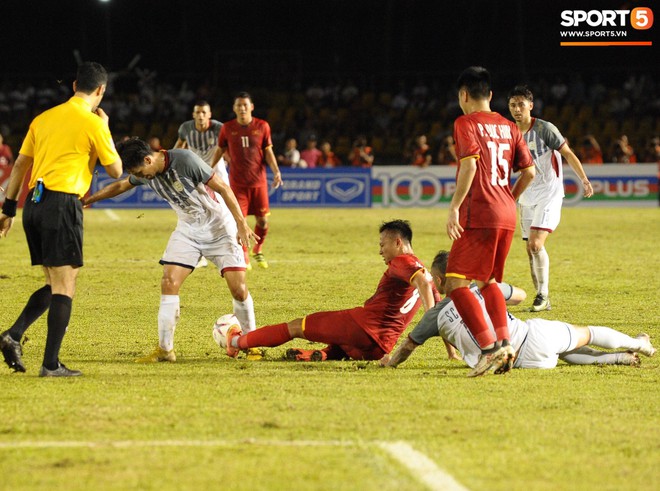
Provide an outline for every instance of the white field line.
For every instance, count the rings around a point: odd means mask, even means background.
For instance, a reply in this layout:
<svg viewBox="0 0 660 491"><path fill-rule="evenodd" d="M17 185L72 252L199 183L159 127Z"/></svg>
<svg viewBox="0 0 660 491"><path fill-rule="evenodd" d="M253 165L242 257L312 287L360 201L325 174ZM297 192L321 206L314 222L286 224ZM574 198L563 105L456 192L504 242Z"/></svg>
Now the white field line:
<svg viewBox="0 0 660 491"><path fill-rule="evenodd" d="M452 476L441 469L428 457L424 454L414 449L406 442L398 441L400 442L382 442L378 445L387 452L397 461L407 468L413 476L425 484L428 489L435 491L466 491L468 490L455 480Z"/></svg>
<svg viewBox="0 0 660 491"><path fill-rule="evenodd" d="M105 211L104 212L111 220L115 221L119 221L120 219L119 215L112 210L107 208L103 210Z"/></svg>
<svg viewBox="0 0 660 491"><path fill-rule="evenodd" d="M49 448L126 448L149 447L229 447L243 444L263 446L286 447L315 447L334 446L338 447L367 446L374 445L382 449L398 462L405 467L414 478L422 482L430 491L469 491L451 476L441 469L426 455L416 450L409 444L403 441L393 442L377 442L373 443L349 441L308 441L304 440L294 441L262 440L249 439L236 441L220 440L130 440L108 441L34 441L0 442L0 450L7 449L30 448L42 449Z"/></svg>

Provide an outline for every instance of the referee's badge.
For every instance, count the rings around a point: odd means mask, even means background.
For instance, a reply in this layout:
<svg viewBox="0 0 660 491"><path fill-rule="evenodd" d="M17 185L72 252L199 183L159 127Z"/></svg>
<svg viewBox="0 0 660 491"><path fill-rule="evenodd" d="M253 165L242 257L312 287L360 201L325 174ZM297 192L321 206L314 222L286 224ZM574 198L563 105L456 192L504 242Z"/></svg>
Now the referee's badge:
<svg viewBox="0 0 660 491"><path fill-rule="evenodd" d="M182 192L184 191L184 187L182 183L178 180L173 182L173 188L178 192Z"/></svg>

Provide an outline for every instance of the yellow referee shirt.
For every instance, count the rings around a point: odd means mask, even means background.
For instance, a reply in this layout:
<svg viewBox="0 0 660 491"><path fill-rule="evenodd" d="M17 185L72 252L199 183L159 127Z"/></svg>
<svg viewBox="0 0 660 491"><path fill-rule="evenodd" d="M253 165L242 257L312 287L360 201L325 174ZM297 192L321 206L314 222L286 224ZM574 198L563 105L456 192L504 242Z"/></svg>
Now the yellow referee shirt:
<svg viewBox="0 0 660 491"><path fill-rule="evenodd" d="M38 178L43 178L46 189L77 195L82 198L87 192L91 184L94 167L98 158L103 166L109 165L119 159L108 125L99 117L91 112L92 106L81 97L73 96L68 101L42 113L33 120L19 153L34 158L31 177L28 187L33 189Z"/></svg>

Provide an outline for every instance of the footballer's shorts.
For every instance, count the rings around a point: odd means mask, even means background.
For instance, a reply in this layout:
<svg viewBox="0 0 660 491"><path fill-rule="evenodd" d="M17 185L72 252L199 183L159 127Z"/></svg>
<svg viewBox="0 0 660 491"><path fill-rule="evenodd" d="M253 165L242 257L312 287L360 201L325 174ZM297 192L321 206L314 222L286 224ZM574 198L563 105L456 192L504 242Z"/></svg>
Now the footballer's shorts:
<svg viewBox="0 0 660 491"><path fill-rule="evenodd" d="M329 344L331 353L333 347L338 347L350 358L356 360L378 360L386 354L373 338L371 338L353 318L350 314L350 310L340 310L314 313L303 318L302 327L305 339L316 342Z"/></svg>
<svg viewBox="0 0 660 491"><path fill-rule="evenodd" d="M460 238L454 241L449 255L446 276L487 282L494 277L497 282L502 282L505 263L512 241L514 232L512 230L480 228L465 229Z"/></svg>
<svg viewBox="0 0 660 491"><path fill-rule="evenodd" d="M46 267L57 267L64 266L81 267L83 263L83 207L78 195L44 189L40 203L32 202L33 190L28 193L24 207L22 219L31 258L32 265L42 265Z"/></svg>
<svg viewBox="0 0 660 491"><path fill-rule="evenodd" d="M551 234L556 228L560 221L563 196L556 196L535 205L528 206L519 204L521 233L523 240L528 240L531 229L545 231Z"/></svg>
<svg viewBox="0 0 660 491"><path fill-rule="evenodd" d="M159 264L173 264L187 268L194 269L202 256L217 266L222 276L227 271L245 271L246 265L243 250L235 237L228 235L222 235L211 241L202 242L194 240L177 229L171 235L165 251Z"/></svg>
<svg viewBox="0 0 660 491"><path fill-rule="evenodd" d="M232 188L242 212L244 216L253 215L259 217L264 217L270 215L269 205L268 186L249 187L235 186Z"/></svg>
<svg viewBox="0 0 660 491"><path fill-rule="evenodd" d="M578 341L578 333L572 325L563 322L534 318L525 321L529 328L526 338L518 349L514 367L521 368L539 368L543 369L554 368L557 364L560 354L574 350Z"/></svg>

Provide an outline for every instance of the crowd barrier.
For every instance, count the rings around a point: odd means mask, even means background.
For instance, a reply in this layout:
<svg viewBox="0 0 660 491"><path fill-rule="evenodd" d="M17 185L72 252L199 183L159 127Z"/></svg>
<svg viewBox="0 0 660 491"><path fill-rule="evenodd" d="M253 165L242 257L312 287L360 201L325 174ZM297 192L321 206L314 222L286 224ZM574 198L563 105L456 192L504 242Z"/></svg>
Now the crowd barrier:
<svg viewBox="0 0 660 491"><path fill-rule="evenodd" d="M352 168L318 169L282 169L283 185L276 190L270 189L271 207L349 207L353 208L374 207L438 207L447 206L455 189L455 179L456 167L433 166L425 168L418 168L407 166L376 166L370 169ZM565 198L563 203L568 206L658 206L658 164L623 165L619 164L591 165L586 164L584 168L594 188L594 196L589 199L582 198L582 185L568 165L564 169ZM94 207L113 208L143 208L166 207L166 203L147 186L140 186L120 196L95 204ZM114 181L99 165L92 184L91 193ZM0 167L0 185L5 187L12 167Z"/></svg>

